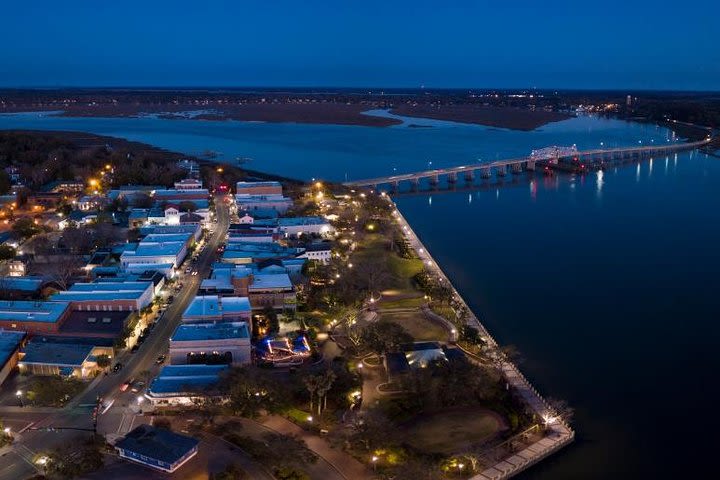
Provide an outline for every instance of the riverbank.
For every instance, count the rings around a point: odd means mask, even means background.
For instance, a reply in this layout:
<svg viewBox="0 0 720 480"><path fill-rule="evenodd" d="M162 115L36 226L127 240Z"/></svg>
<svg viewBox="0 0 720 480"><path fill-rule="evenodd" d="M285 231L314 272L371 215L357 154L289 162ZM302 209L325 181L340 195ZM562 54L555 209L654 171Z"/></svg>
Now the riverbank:
<svg viewBox="0 0 720 480"><path fill-rule="evenodd" d="M472 478L472 480L500 480L510 478L535 464L573 442L575 433L558 415L511 361L503 360L502 370L508 384L520 394L535 414L545 422L546 436L538 441L491 466ZM472 311L411 227L392 200L387 198L395 209L395 217L399 225L410 245L425 265L426 270L440 279L452 289L454 298L467 312L466 323L478 329L482 339L488 346L497 347L497 343Z"/></svg>
<svg viewBox="0 0 720 480"><path fill-rule="evenodd" d="M374 115L369 111L387 108L393 114L420 119L448 121L521 131L531 131L550 123L573 118L568 114L543 110L470 104L435 106L431 105L368 103L256 103L209 105L176 104L172 103L152 104L108 103L100 104L37 105L11 105L0 106L0 114L36 112L46 112L53 116L76 118L139 118L150 117L173 120L238 121L272 123L324 124L375 127L388 127L402 124L403 120L384 116ZM429 128L430 126L413 124L411 128Z"/></svg>

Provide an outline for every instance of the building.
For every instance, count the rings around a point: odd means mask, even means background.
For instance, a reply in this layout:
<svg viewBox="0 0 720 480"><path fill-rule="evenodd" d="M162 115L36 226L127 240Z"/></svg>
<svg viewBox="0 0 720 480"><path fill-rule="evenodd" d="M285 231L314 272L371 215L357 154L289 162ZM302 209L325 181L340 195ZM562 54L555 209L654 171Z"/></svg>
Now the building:
<svg viewBox="0 0 720 480"><path fill-rule="evenodd" d="M114 340L118 338L126 326L131 313L127 311L73 311L59 328L58 335L63 336L72 336L97 339L104 338Z"/></svg>
<svg viewBox="0 0 720 480"><path fill-rule="evenodd" d="M251 344L248 323L244 322L222 322L220 323L200 323L182 324L178 326L170 339L169 353L171 365L195 364L206 364L215 365L220 364L239 365L251 363Z"/></svg>
<svg viewBox="0 0 720 480"><path fill-rule="evenodd" d="M249 322L251 314L250 300L246 297L220 297L216 295L197 295L191 302L186 309L182 316L182 322L187 323L216 322Z"/></svg>
<svg viewBox="0 0 720 480"><path fill-rule="evenodd" d="M305 246L305 251L298 256L298 258L305 258L323 264L327 264L331 261L332 253L331 242L314 242Z"/></svg>
<svg viewBox="0 0 720 480"><path fill-rule="evenodd" d="M30 373L36 375L58 375L66 377L74 377L82 379L90 378L101 371L97 364L97 356L106 355L112 358L114 353L112 346L96 346L91 343L72 343L54 339L50 337L35 337L26 344L21 353L18 365L21 373Z"/></svg>
<svg viewBox="0 0 720 480"><path fill-rule="evenodd" d="M261 273L259 274L253 274L251 281L248 287L248 295L251 305L254 310L261 310L265 308L270 307L276 310L295 310L297 301L296 293L288 274L284 273L267 274Z"/></svg>
<svg viewBox="0 0 720 480"><path fill-rule="evenodd" d="M236 193L244 195L283 195L283 188L281 183L277 181L265 181L249 182L241 181L236 183Z"/></svg>
<svg viewBox="0 0 720 480"><path fill-rule="evenodd" d="M177 405L192 405L218 393L214 387L220 380L220 375L227 369L227 365L169 365L162 368L159 374L150 384L145 396L154 406Z"/></svg>
<svg viewBox="0 0 720 480"><path fill-rule="evenodd" d="M175 190L198 190L202 189L202 181L198 179L192 178L187 178L174 183Z"/></svg>
<svg viewBox="0 0 720 480"><path fill-rule="evenodd" d="M191 437L178 434L166 429L156 428L149 425L143 424L130 431L120 440L116 442L115 447L120 457L163 472L171 473L175 471L197 454L199 441Z"/></svg>
<svg viewBox="0 0 720 480"><path fill-rule="evenodd" d="M44 281L42 277L34 276L2 276L0 279L0 294L6 299L30 298L38 296Z"/></svg>
<svg viewBox="0 0 720 480"><path fill-rule="evenodd" d="M59 292L52 295L51 300L71 303L72 310L89 311L138 311L151 304L154 294L154 287L152 282L119 281L99 281L90 283L79 282L74 284L66 291Z"/></svg>
<svg viewBox="0 0 720 480"><path fill-rule="evenodd" d="M173 268L177 268L183 261L187 254L187 243L183 241L167 242L155 242L141 241L134 250L127 250L122 253L120 257L121 265L126 269L131 266L145 265L148 270L151 265L164 264L171 264Z"/></svg>
<svg viewBox="0 0 720 480"><path fill-rule="evenodd" d="M192 235L196 242L199 240L202 234L202 230L200 226L194 225L148 225L140 228L140 234L146 236L152 234L173 234L188 233Z"/></svg>
<svg viewBox="0 0 720 480"><path fill-rule="evenodd" d="M313 235L331 235L336 231L327 219L317 216L308 216L306 217L287 217L265 220L258 220L254 221L254 225L259 225L271 227L276 227L278 231L286 237L290 236Z"/></svg>
<svg viewBox="0 0 720 480"><path fill-rule="evenodd" d="M19 359L19 353L27 334L20 331L10 331L0 330L0 385L2 385L12 370L17 366Z"/></svg>
<svg viewBox="0 0 720 480"><path fill-rule="evenodd" d="M437 362L458 361L465 358L464 353L459 348L443 346L437 342L429 341L424 342L418 342L402 345L400 352L389 352L385 354L383 359L384 365L389 381L397 381L402 379L414 369L425 368L433 362Z"/></svg>
<svg viewBox="0 0 720 480"><path fill-rule="evenodd" d="M70 302L58 301L0 301L0 328L13 331L24 331L32 334L53 333L57 333L63 323L71 313Z"/></svg>
<svg viewBox="0 0 720 480"><path fill-rule="evenodd" d="M235 196L236 206L237 204L238 209L252 212L256 210L265 210L270 209L280 213L285 213L292 207L293 203L291 199L282 195L253 195L239 194Z"/></svg>

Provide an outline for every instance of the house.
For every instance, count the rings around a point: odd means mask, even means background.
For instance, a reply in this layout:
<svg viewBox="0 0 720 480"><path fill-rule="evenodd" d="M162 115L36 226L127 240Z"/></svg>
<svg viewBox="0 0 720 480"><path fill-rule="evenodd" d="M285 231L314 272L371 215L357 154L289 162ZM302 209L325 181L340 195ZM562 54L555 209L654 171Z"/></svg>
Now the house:
<svg viewBox="0 0 720 480"><path fill-rule="evenodd" d="M50 333L57 333L63 323L71 313L70 303L61 301L0 301L0 328L13 331L24 331L31 334Z"/></svg>
<svg viewBox="0 0 720 480"><path fill-rule="evenodd" d="M97 357L101 355L114 356L113 346L95 346L91 342L83 343L73 343L47 337L34 337L22 349L18 366L21 373L29 373L37 375L58 375L66 377L76 377L82 379L88 379L101 371L97 364Z"/></svg>
<svg viewBox="0 0 720 480"><path fill-rule="evenodd" d="M251 344L248 323L244 322L221 322L219 323L186 323L178 326L170 339L169 349L170 363L174 365L191 364L223 364L236 365L249 364L251 360Z"/></svg>
<svg viewBox="0 0 720 480"><path fill-rule="evenodd" d="M83 211L95 210L99 210L107 206L109 202L107 197L102 195L84 195L78 199L76 204L78 208Z"/></svg>
<svg viewBox="0 0 720 480"><path fill-rule="evenodd" d="M124 438L116 442L115 447L120 457L128 460L163 472L173 473L198 453L199 441L191 437L178 434L166 429L158 428L146 424L142 424L126 434Z"/></svg>
<svg viewBox="0 0 720 480"><path fill-rule="evenodd" d="M305 258L323 264L327 264L331 261L332 253L331 242L314 242L305 246L305 251L298 256L298 258Z"/></svg>
<svg viewBox="0 0 720 480"><path fill-rule="evenodd" d="M0 385L2 385L13 369L17 366L19 359L19 353L27 335L25 332L17 331L10 331L0 330Z"/></svg>
<svg viewBox="0 0 720 480"><path fill-rule="evenodd" d="M56 293L51 296L51 300L70 303L73 311L139 311L152 303L154 289L152 282L114 281L97 281L92 283L79 282L74 284L66 291Z"/></svg>
<svg viewBox="0 0 720 480"><path fill-rule="evenodd" d="M253 224L254 220L254 218L248 211L244 210L239 212L238 211L239 224Z"/></svg>
<svg viewBox="0 0 720 480"><path fill-rule="evenodd" d="M236 322L238 321L249 322L251 315L251 308L249 299L246 297L220 297L216 295L198 295L193 299L185 310L182 316L183 323L220 322Z"/></svg>

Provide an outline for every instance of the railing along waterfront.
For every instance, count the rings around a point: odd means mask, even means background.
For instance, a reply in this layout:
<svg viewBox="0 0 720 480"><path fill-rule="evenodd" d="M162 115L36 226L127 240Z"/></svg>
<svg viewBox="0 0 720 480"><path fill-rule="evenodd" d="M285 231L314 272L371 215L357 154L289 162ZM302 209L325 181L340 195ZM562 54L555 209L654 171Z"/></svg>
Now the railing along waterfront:
<svg viewBox="0 0 720 480"><path fill-rule="evenodd" d="M546 424L546 435L541 439L486 468L470 480L501 480L509 478L537 463L572 442L575 436L574 430L562 420L554 410L512 362L503 359L502 371L507 383L517 391L527 404ZM442 282L446 282L452 289L454 299L467 311L466 323L477 328L486 344L497 347L497 342L479 320L419 239L393 201L387 197L394 210L394 214L404 233L418 256Z"/></svg>

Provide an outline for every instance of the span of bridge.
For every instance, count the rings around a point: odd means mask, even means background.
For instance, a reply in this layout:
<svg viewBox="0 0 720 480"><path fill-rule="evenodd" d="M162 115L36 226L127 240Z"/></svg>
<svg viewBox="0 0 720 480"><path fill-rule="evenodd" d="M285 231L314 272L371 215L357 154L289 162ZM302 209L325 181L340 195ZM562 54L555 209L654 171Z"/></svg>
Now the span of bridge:
<svg viewBox="0 0 720 480"><path fill-rule="evenodd" d="M606 161L613 161L631 158L644 158L700 148L712 142L713 137L708 137L702 140L693 142L674 143L667 145L660 145L588 150L575 152L571 155L554 157L549 159L541 159L530 157L524 157L500 160L487 163L480 163L387 176L344 182L343 185L350 187L374 187L385 184L390 184L397 186L402 182L411 182L415 185L423 179L429 179L431 183L438 183L441 176L445 176L451 182L456 181L458 175L464 175L467 180L473 180L475 172L480 171L482 177L489 178L494 172L501 176L506 174L509 167L514 173L519 173L525 170L535 170L536 164L542 162L556 164L563 160L574 159L591 164L601 164Z"/></svg>

